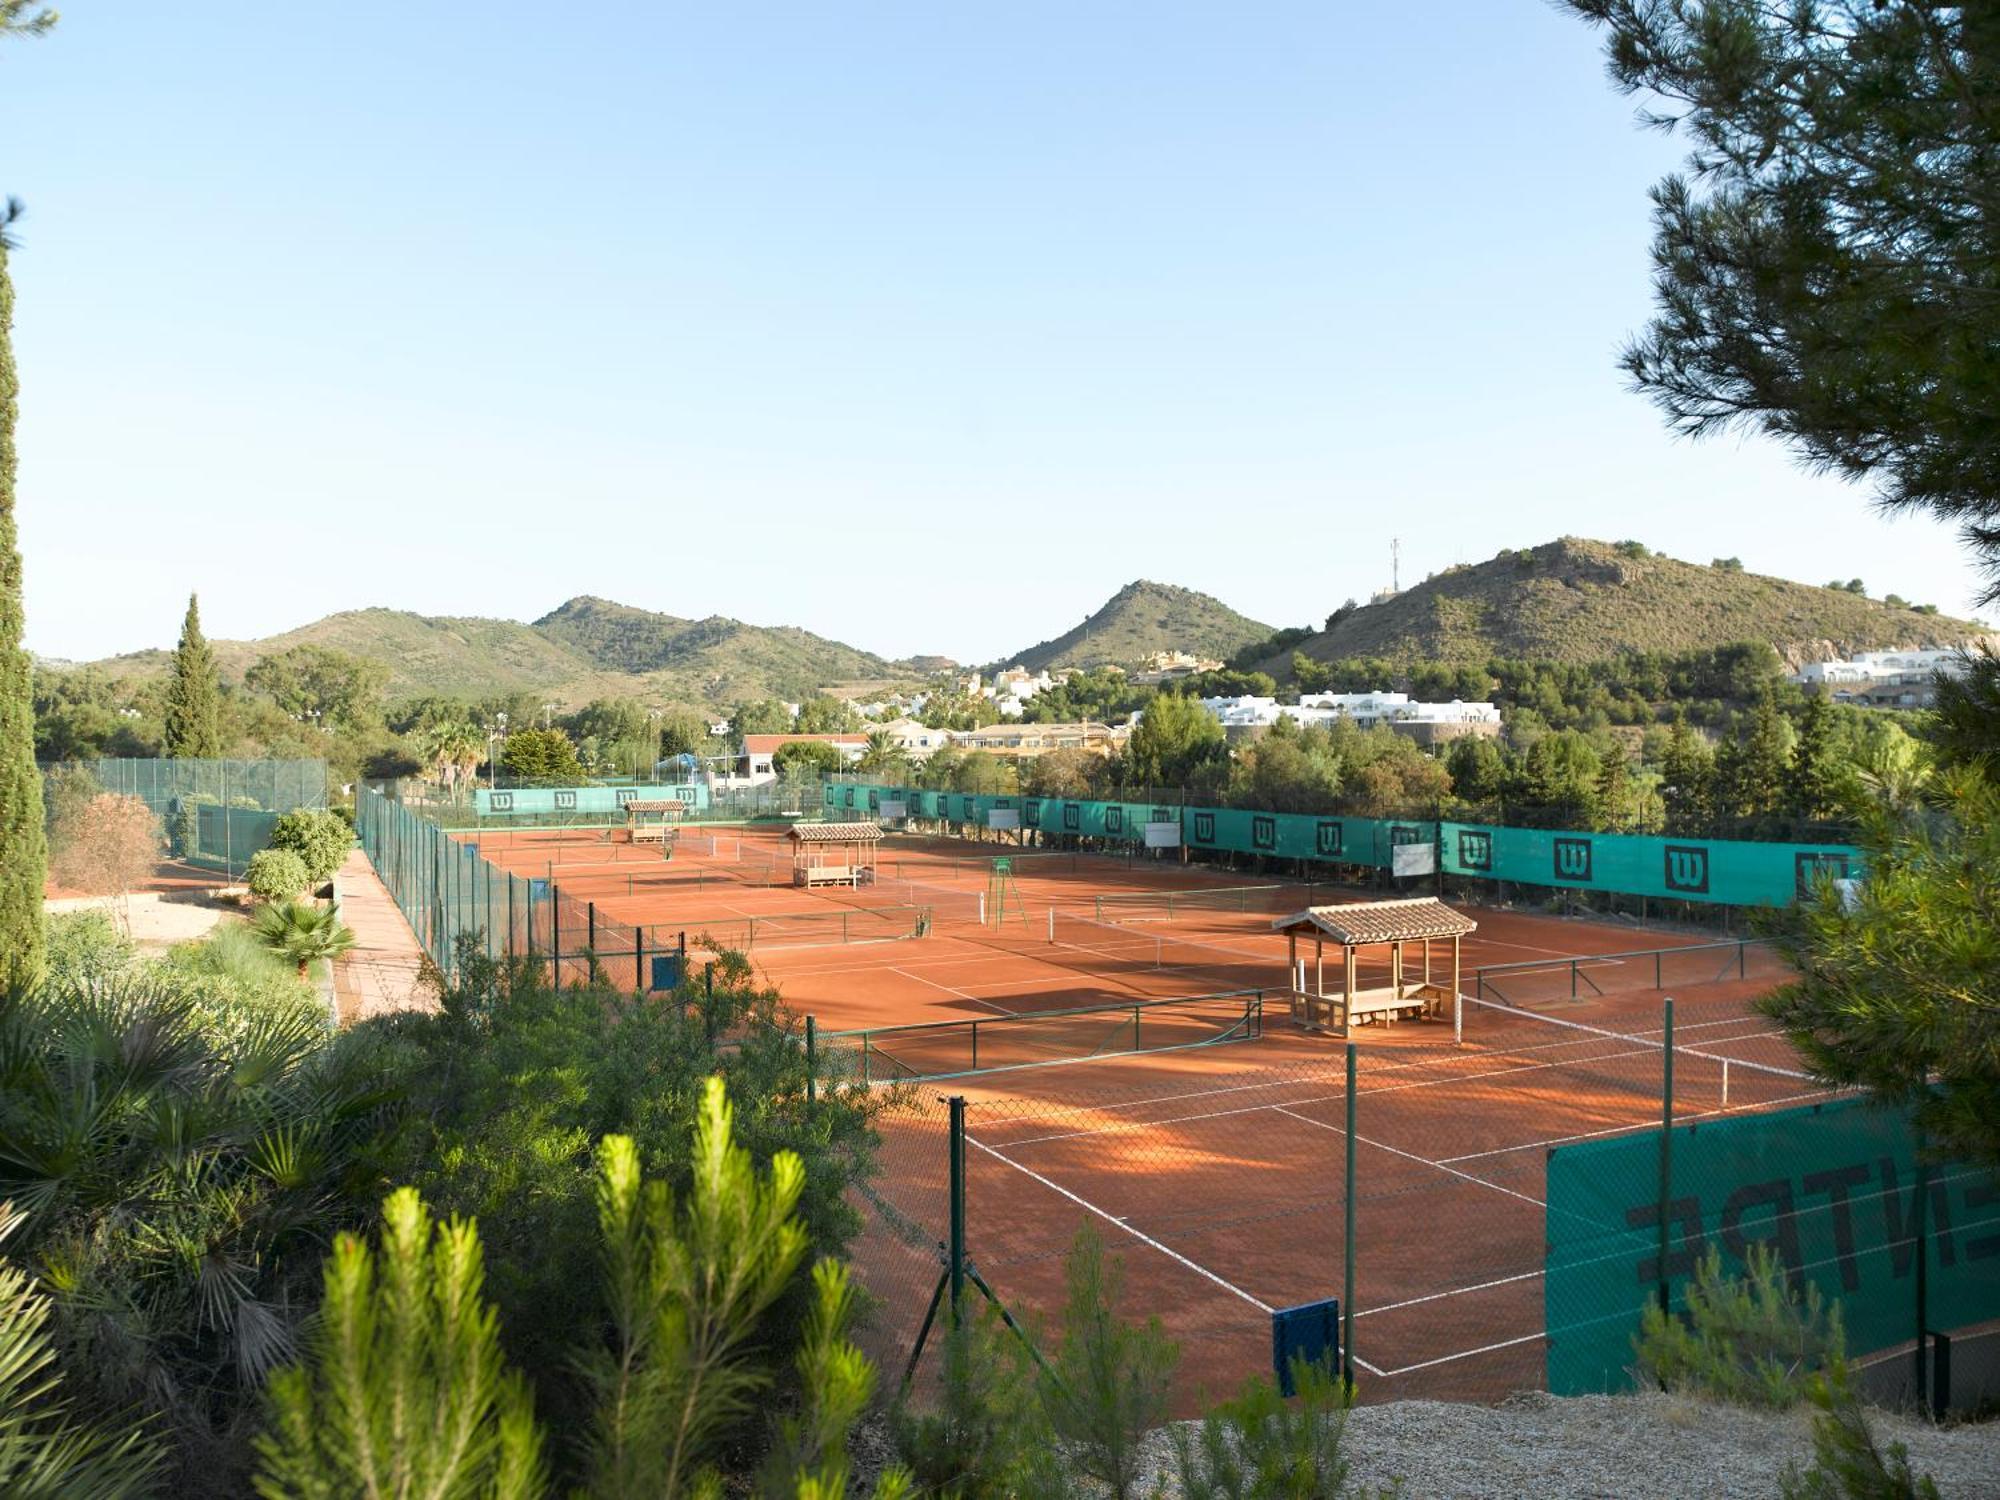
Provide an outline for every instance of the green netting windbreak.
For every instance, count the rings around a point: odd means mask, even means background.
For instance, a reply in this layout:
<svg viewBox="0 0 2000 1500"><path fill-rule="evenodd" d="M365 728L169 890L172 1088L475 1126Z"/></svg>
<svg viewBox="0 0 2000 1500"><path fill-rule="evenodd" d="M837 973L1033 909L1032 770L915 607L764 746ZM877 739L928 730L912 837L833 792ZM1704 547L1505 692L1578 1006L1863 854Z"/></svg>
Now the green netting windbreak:
<svg viewBox="0 0 2000 1500"><path fill-rule="evenodd" d="M1548 1390L1560 1395L1628 1389L1639 1312L1665 1288L1673 1306L1684 1306L1687 1281L1705 1253L1718 1253L1727 1274L1741 1274L1753 1249L1773 1254L1796 1285L1810 1284L1841 1308L1848 1349L1862 1355L2000 1317L2000 1180L1967 1164L1929 1160L1905 1112L1849 1098L1778 1112L1676 1126L1663 1158L1661 1131L1555 1146L1547 1154L1545 1298Z"/></svg>
<svg viewBox="0 0 2000 1500"><path fill-rule="evenodd" d="M106 793L140 798L159 819L174 857L233 876L241 874L251 856L268 845L271 830L278 817L297 809L325 809L328 805L328 769L325 760L251 760L106 757L67 763L65 768L88 774Z"/></svg>
<svg viewBox="0 0 2000 1500"><path fill-rule="evenodd" d="M1372 818L1096 800L980 795L834 780L820 789L823 817L903 819L953 829L1013 827L1035 831L1043 840L1144 845L1149 826L1172 825L1184 849L1302 861L1309 864L1391 870L1400 846L1434 845L1445 876L1564 890L1732 906L1788 906L1820 881L1847 879L1861 874L1861 852L1847 845L1565 832L1443 821L1428 817Z"/></svg>

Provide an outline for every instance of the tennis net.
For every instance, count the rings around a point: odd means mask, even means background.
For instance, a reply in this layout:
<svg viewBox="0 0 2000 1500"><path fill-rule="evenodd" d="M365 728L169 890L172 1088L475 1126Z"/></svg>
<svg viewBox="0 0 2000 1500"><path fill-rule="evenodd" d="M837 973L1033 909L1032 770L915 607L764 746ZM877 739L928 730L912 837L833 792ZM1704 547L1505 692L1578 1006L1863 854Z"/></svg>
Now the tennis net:
<svg viewBox="0 0 2000 1500"><path fill-rule="evenodd" d="M868 1084L906 1082L1257 1039L1262 1033L1262 991L1253 990L824 1034L818 1040L829 1077Z"/></svg>
<svg viewBox="0 0 2000 1500"><path fill-rule="evenodd" d="M1602 1090L1656 1101L1663 1093L1667 1046L1663 1009L1635 1014L1633 1030L1617 1030L1470 996L1464 998L1467 1040L1478 1045L1480 1066L1489 1066L1497 1057L1511 1068L1551 1070L1571 1079L1588 1080ZM1711 1016L1675 1026L1672 1053L1676 1104L1702 1108L1753 1107L1829 1096L1830 1091L1799 1066L1798 1055L1785 1035L1759 1016L1740 1014Z"/></svg>
<svg viewBox="0 0 2000 1500"><path fill-rule="evenodd" d="M1132 921L1169 921L1216 912L1244 912L1293 913L1332 898L1339 888L1326 884L1304 883L1281 883L1242 886L1099 894L1094 901L1094 914L1099 920Z"/></svg>

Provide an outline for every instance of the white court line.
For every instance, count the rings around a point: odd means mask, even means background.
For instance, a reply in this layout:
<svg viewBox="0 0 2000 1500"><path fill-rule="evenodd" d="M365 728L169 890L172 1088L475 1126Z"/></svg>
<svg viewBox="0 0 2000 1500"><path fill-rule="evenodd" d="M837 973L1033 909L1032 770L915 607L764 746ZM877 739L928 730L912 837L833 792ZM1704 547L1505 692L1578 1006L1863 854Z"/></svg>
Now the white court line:
<svg viewBox="0 0 2000 1500"><path fill-rule="evenodd" d="M1382 1378L1396 1377L1464 1359L1544 1339L1545 1332L1534 1332L1526 1335L1431 1359L1392 1370L1377 1372Z"/></svg>
<svg viewBox="0 0 2000 1500"><path fill-rule="evenodd" d="M1656 1128L1657 1122L1650 1121L1639 1124L1615 1126L1527 1143L1441 1159L1440 1164L1475 1160L1527 1150L1545 1149L1615 1134ZM1752 1110L1764 1110L1780 1105L1826 1098L1847 1091L1826 1089L1767 1101L1759 1101L1742 1109L1727 1109L1719 1107L1688 1111L1675 1110L1675 1123Z"/></svg>
<svg viewBox="0 0 2000 1500"><path fill-rule="evenodd" d="M1544 1209L1548 1207L1545 1201L1444 1165L1438 1162L1358 1134L1353 1138L1361 1143L1445 1172L1450 1175ZM1283 1106L1273 1106L1275 1111L1299 1121L1336 1134L1345 1134L1344 1129L1299 1114Z"/></svg>
<svg viewBox="0 0 2000 1500"><path fill-rule="evenodd" d="M983 1143L967 1133L965 1138L968 1143L1098 1217L1189 1270L1194 1272L1268 1315L1276 1312L1272 1306L1093 1203ZM1355 1356L1352 1361L1372 1375L1382 1377L1388 1373Z"/></svg>
<svg viewBox="0 0 2000 1500"><path fill-rule="evenodd" d="M900 967L888 966L886 971L921 984L925 984L972 1004L985 1006L1003 1016L1011 1016L1016 1014L970 993L906 971Z"/></svg>
<svg viewBox="0 0 2000 1500"><path fill-rule="evenodd" d="M1465 1295L1541 1277L1545 1274L1542 1268L1515 1275L1429 1294L1379 1306L1360 1309L1354 1314L1357 1320L1372 1314L1393 1311L1454 1297Z"/></svg>

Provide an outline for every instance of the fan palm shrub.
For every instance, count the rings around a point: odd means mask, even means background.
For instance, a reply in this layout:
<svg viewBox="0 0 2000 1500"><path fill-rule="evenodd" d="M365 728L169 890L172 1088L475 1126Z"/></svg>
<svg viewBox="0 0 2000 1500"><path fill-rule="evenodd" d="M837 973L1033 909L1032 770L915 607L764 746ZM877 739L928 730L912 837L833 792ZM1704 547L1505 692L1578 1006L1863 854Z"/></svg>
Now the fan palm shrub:
<svg viewBox="0 0 2000 1500"><path fill-rule="evenodd" d="M329 961L355 946L354 933L342 923L333 907L292 900L268 903L253 917L252 928L261 943L296 966L301 978L306 977L315 962Z"/></svg>
<svg viewBox="0 0 2000 1500"><path fill-rule="evenodd" d="M378 1150L396 1119L396 1055L379 1036L332 1037L309 1008L270 1008L228 1027L218 1027L184 978L157 964L71 987L45 986L0 1005L0 1194L26 1213L15 1253L50 1298L50 1329L79 1418L109 1424L138 1409L152 1415L174 1455L170 1492L189 1495L242 1493L254 1409L249 1395L294 1352L298 1324L315 1301L320 1257L334 1230L362 1218L379 1193Z"/></svg>

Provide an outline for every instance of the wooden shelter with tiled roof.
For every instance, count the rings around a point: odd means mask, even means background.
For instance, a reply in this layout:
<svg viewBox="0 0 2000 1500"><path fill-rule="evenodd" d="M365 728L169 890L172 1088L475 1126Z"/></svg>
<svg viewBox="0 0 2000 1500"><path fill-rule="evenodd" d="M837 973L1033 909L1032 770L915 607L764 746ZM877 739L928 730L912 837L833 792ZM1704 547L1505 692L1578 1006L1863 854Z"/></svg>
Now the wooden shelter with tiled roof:
<svg viewBox="0 0 2000 1500"><path fill-rule="evenodd" d="M677 826L687 809L686 804L678 799L634 799L623 803L624 820L624 841L636 845L659 844L665 857L671 858L678 830Z"/></svg>
<svg viewBox="0 0 2000 1500"><path fill-rule="evenodd" d="M1301 1027L1347 1036L1353 1025L1376 1020L1391 1022L1404 1015L1442 1019L1448 1008L1456 1039L1462 1035L1459 989L1461 940L1478 926L1475 921L1433 897L1316 906L1273 921L1273 930L1287 934L1293 1018ZM1360 988L1357 979L1357 949L1385 945L1390 951L1389 984ZM1325 990L1324 957L1328 945L1338 945L1342 954L1341 991L1330 995ZM1432 943L1451 942L1450 985L1432 979ZM1422 978L1413 982L1405 973L1405 948L1421 943ZM1313 960L1310 987L1299 951L1301 937L1313 940Z"/></svg>
<svg viewBox="0 0 2000 1500"><path fill-rule="evenodd" d="M876 880L877 848L884 835L880 825L871 821L797 823L787 833L793 849L793 886L807 889L821 885L867 886Z"/></svg>

